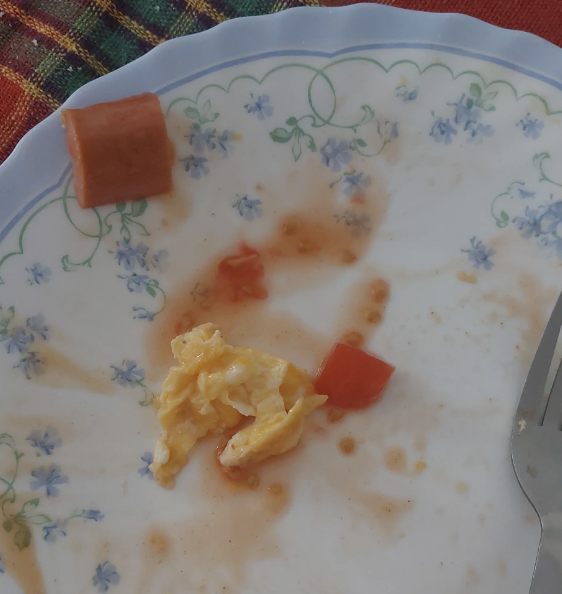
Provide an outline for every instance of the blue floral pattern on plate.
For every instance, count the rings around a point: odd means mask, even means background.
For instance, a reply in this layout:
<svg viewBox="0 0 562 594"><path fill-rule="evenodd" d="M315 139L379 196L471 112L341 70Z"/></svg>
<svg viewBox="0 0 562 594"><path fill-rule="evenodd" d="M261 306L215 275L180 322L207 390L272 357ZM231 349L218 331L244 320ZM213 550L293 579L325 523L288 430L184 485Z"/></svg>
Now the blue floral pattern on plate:
<svg viewBox="0 0 562 594"><path fill-rule="evenodd" d="M34 429L27 438L31 445L39 450L38 455L42 452L46 455L52 455L55 448L61 447L62 441L58 434L57 428L50 427L42 432L40 430Z"/></svg>
<svg viewBox="0 0 562 594"><path fill-rule="evenodd" d="M51 273L51 268L43 266L39 263L36 263L31 266L25 269L28 273L28 283L32 285L35 284L39 285L48 283L50 281Z"/></svg>
<svg viewBox="0 0 562 594"><path fill-rule="evenodd" d="M30 488L35 491L45 488L45 493L47 497L57 497L59 494L59 486L69 482L68 476L62 475L60 466L56 464L52 464L48 467L40 467L31 471L31 475L35 478L30 483Z"/></svg>
<svg viewBox="0 0 562 594"><path fill-rule="evenodd" d="M329 138L320 150L322 162L333 171L336 172L340 171L344 165L348 165L350 163L352 156L349 143L344 140L339 140L335 138Z"/></svg>
<svg viewBox="0 0 562 594"><path fill-rule="evenodd" d="M153 453L146 451L141 457L141 459L144 463L144 465L138 469L138 472L141 477L148 476L149 479L153 480L153 474L149 467L153 461Z"/></svg>
<svg viewBox="0 0 562 594"><path fill-rule="evenodd" d="M0 494L0 511L3 517L2 528L5 532L13 536L13 542L20 551L31 545L33 526L42 526L43 539L50 543L55 543L59 537L66 536L72 519L81 518L85 521L101 522L105 517L100 510L91 508L74 511L65 518L55 520L49 515L40 511L41 496L21 501L22 497L16 490L16 480L20 472L20 460L26 454L19 450L13 437L6 433L0 433L0 449L13 459L12 469L6 474L0 471L0 482L5 486ZM60 496L59 486L69 482L68 477L61 474L61 467L54 463L47 467L40 467L31 471L30 488L34 491L44 490L47 498ZM45 431L33 430L27 439L33 447L50 456L55 455L55 449L62 446L57 429L50 427Z"/></svg>
<svg viewBox="0 0 562 594"><path fill-rule="evenodd" d="M482 268L485 270L490 270L494 265L491 259L495 254L495 250L491 248L487 248L483 242L475 237L470 238L470 248L461 250L466 253L467 253L469 261L471 262L474 268L478 269Z"/></svg>
<svg viewBox="0 0 562 594"><path fill-rule="evenodd" d="M493 127L489 124L481 121L486 112L496 111L493 102L497 95L497 91L483 91L481 85L472 83L468 94L463 93L458 102L447 103L448 106L455 108L453 117L437 116L433 111L434 122L429 133L435 142L442 142L446 145L452 142L453 136L457 136L459 132L464 132L466 140L472 143L479 144L486 138L491 137L494 133Z"/></svg>
<svg viewBox="0 0 562 594"><path fill-rule="evenodd" d="M104 519L104 515L99 510L91 509L86 509L72 514L67 518L44 525L42 529L44 541L51 543L57 542L58 537L63 537L67 535L68 525L71 520L75 518L82 518L86 521L100 522Z"/></svg>
<svg viewBox="0 0 562 594"><path fill-rule="evenodd" d="M533 119L530 117L530 113L527 113L525 117L520 120L517 124L518 127L520 127L525 137L532 139L537 139L539 138L544 127L544 123L537 118Z"/></svg>
<svg viewBox="0 0 562 594"><path fill-rule="evenodd" d="M153 401L154 395L151 389L145 384L145 372L144 368L138 368L137 363L133 360L123 359L121 366L110 365L110 366L114 373L113 377L111 379L122 387L137 388L141 388L144 394L144 399L138 402L143 406L148 406Z"/></svg>
<svg viewBox="0 0 562 594"><path fill-rule="evenodd" d="M26 319L25 323L17 319L15 307L11 306L4 310L0 304L0 341L3 345L7 354L15 354L20 359L13 367L21 370L27 379L40 375L43 371L43 362L39 355L37 350L30 348L43 341L47 341L50 336L50 329L41 313Z"/></svg>
<svg viewBox="0 0 562 594"><path fill-rule="evenodd" d="M498 228L505 228L511 223L521 232L521 236L526 239L535 239L537 247L549 255L554 255L562 261L562 183L556 181L544 170L551 158L548 152L534 154L533 161L535 175L533 179L527 181L517 180L509 184L506 190L494 198L491 207L491 212Z"/></svg>
<svg viewBox="0 0 562 594"><path fill-rule="evenodd" d="M96 587L99 593L104 593L108 591L111 585L117 585L120 580L120 576L115 565L106 560L98 565L95 570L95 573L92 579L94 587Z"/></svg>
<svg viewBox="0 0 562 594"><path fill-rule="evenodd" d="M399 85L395 90L397 97L401 97L403 101L412 101L417 99L418 95L418 89L417 87L410 91L406 85Z"/></svg>
<svg viewBox="0 0 562 594"><path fill-rule="evenodd" d="M237 199L231 207L238 210L239 215L248 221L252 221L256 218L262 217L262 209L260 208L262 204L261 200L257 199L250 199L248 195L242 196L237 195Z"/></svg>
<svg viewBox="0 0 562 594"><path fill-rule="evenodd" d="M270 97L266 94L262 94L255 97L253 93L250 93L250 101L244 106L248 114L253 114L260 120L264 120L268 117L273 116L273 108L270 104Z"/></svg>
<svg viewBox="0 0 562 594"><path fill-rule="evenodd" d="M340 215L334 215L334 217L338 223L342 222L347 226L351 228L352 235L358 236L371 233L370 217L365 213L358 215L353 209L349 209Z"/></svg>
<svg viewBox="0 0 562 594"><path fill-rule="evenodd" d="M341 181L344 194L349 197L356 196L361 197L365 195L365 191L371 184L371 177L363 173L353 170L343 174L336 180L330 184L329 188L335 188Z"/></svg>

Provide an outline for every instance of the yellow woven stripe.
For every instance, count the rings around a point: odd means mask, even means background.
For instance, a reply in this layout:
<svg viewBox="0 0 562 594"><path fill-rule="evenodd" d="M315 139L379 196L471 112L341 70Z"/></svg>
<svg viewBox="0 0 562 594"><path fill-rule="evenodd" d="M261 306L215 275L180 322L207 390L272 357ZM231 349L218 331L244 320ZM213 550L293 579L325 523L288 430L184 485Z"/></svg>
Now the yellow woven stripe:
<svg viewBox="0 0 562 594"><path fill-rule="evenodd" d="M23 77L23 76L4 65L0 64L0 74L23 89L26 93L33 97L42 101L48 105L55 111L60 105L58 101L43 91L34 84Z"/></svg>
<svg viewBox="0 0 562 594"><path fill-rule="evenodd" d="M30 95L24 92L18 99L16 104L12 111L12 117L7 117L0 125L0 146L6 146L10 144L14 136L18 131L23 118L27 112L30 104L33 99Z"/></svg>
<svg viewBox="0 0 562 594"><path fill-rule="evenodd" d="M224 21L228 20L228 17L218 11L213 7L203 0L186 0L186 6L191 9L200 14L204 14L208 16L213 19L216 23L220 23Z"/></svg>
<svg viewBox="0 0 562 594"><path fill-rule="evenodd" d="M53 40L60 46L76 54L100 75L107 74L109 71L98 60L77 44L68 36L61 33L54 28L29 15L22 9L4 0L0 0L0 9L11 16L18 19L21 23L41 34Z"/></svg>
<svg viewBox="0 0 562 594"><path fill-rule="evenodd" d="M114 4L109 0L95 0L96 5L111 16L121 25L129 30L142 40L150 43L155 46L158 45L166 40L165 38L160 38L145 28L140 24L118 10Z"/></svg>
<svg viewBox="0 0 562 594"><path fill-rule="evenodd" d="M12 116L5 119L0 125L0 146L6 147L11 143L13 138L18 132L23 119L29 108L29 104L33 101L33 97L32 97L26 93L22 93L12 111Z"/></svg>

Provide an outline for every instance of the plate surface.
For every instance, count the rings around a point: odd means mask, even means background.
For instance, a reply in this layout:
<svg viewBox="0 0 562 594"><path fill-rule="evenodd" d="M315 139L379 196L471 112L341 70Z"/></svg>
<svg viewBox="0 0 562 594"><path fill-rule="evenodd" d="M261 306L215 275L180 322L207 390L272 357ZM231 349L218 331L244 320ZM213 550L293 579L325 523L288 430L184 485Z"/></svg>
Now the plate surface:
<svg viewBox="0 0 562 594"><path fill-rule="evenodd" d="M540 532L538 521L514 479L508 448L511 420L525 374L559 289L562 258L562 143L562 64L560 49L530 35L501 30L466 17L415 13L375 5L336 9L297 9L273 16L242 19L195 36L170 41L134 63L80 89L66 105L76 107L147 91L159 93L177 155L174 195L83 212L77 207L64 137L56 113L27 135L0 170L0 511L0 590L4 593L303 593L528 592ZM398 367L381 403L331 425L324 409L311 416L299 451L264 467L256 491L234 492L214 468L211 442L198 446L173 491L155 485L147 466L159 431L151 401L171 365L168 342L184 313L204 319L212 264L244 240L267 255L268 301L214 316L232 342L263 348L312 371L342 331L357 329L368 335L368 346ZM288 257L279 222L292 213L316 230L320 251ZM380 276L391 282L391 297L381 324L372 329L363 319L368 282ZM352 435L357 451L344 457L337 442ZM337 261L341 249L350 249L360 258L350 266ZM276 482L282 486L282 498L267 489Z"/></svg>

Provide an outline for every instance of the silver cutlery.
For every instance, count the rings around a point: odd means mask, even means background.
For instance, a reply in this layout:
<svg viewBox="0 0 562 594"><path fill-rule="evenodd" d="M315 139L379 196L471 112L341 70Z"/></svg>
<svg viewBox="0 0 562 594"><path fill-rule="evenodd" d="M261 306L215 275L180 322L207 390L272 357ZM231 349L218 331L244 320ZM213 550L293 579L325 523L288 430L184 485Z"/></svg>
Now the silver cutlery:
<svg viewBox="0 0 562 594"><path fill-rule="evenodd" d="M558 368L545 408L543 403L547 381L562 323L562 294L558 299L537 350L525 382L513 423L511 442L512 461L520 486L538 514L542 530L541 540L530 590L530 594L562 594L562 365L562 361Z"/></svg>

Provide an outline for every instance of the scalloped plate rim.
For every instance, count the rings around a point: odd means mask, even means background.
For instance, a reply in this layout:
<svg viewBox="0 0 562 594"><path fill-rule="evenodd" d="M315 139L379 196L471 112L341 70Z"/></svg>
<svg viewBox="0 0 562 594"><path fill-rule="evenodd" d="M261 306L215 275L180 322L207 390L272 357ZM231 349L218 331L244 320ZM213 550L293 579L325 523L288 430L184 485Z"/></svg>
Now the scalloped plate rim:
<svg viewBox="0 0 562 594"><path fill-rule="evenodd" d="M292 50L255 50L262 46L290 46L286 38L301 39L301 30L305 35L297 55L324 55L328 57L386 43L381 40L374 44L372 40L395 37L394 47L407 43L405 47L430 48L465 55L479 47L489 53L476 52L472 57L502 65L562 89L562 60L556 60L562 50L548 41L529 33L501 28L472 17L455 13L428 13L374 4L357 4L344 7L296 7L278 13L233 19L203 32L166 41L131 63L88 83L76 91L52 114L23 136L11 154L0 167L0 187L9 187L10 195L0 203L0 219L8 220L0 230L0 243L23 215L46 194L47 190L42 191L21 207L29 191L29 177L18 177L18 171L24 160L35 157L40 166L33 177L33 183L51 191L59 187L68 165L59 174L59 183L53 185L52 164L60 163L61 156L68 158L59 121L61 108L109 100L157 88L160 94L185 82L201 77L211 69L216 71L237 63L260 60L273 52ZM169 69L175 70L176 64L157 69L149 68L163 56L172 57L193 47L205 46L222 56L209 67L210 57L201 51L206 68L196 68L189 65L175 79L167 74ZM337 27L343 39L347 39L350 21L357 36L364 37L372 43L355 43L332 51L302 49L302 45L338 45L325 34L328 24ZM41 147L46 140L58 137L60 141L45 154ZM407 39L411 29L415 31L419 41L397 41L396 36ZM284 27L285 36L279 38L269 34L269 30ZM136 76L141 70L150 75L135 83ZM517 56L518 60L508 60L505 47L509 48L509 55ZM131 85L140 87L131 92L126 88ZM477 44L468 41L471 37L480 39ZM223 41L222 45L212 43L215 38ZM168 82L162 86L161 77L167 77ZM540 66L545 64L549 67L542 73ZM184 73L191 68L195 71L191 74ZM253 35L244 34L250 28ZM38 162L39 157L47 158ZM435 43L437 37L441 43Z"/></svg>

